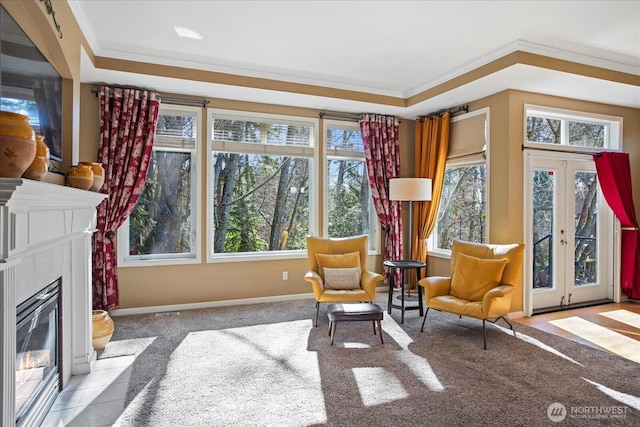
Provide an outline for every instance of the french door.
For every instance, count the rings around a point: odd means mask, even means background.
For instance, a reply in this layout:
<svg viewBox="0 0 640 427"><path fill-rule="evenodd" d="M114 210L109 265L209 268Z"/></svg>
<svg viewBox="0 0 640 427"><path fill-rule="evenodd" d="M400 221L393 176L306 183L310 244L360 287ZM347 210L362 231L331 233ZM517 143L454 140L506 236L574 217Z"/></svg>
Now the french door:
<svg viewBox="0 0 640 427"><path fill-rule="evenodd" d="M527 269L526 284L528 288L529 306L533 311L548 308L567 308L576 304L613 298L613 261L614 245L613 230L614 222L613 215L603 198L599 187L594 163L590 156L561 153L535 153L528 151L525 155L526 174L525 185L526 225Z"/></svg>

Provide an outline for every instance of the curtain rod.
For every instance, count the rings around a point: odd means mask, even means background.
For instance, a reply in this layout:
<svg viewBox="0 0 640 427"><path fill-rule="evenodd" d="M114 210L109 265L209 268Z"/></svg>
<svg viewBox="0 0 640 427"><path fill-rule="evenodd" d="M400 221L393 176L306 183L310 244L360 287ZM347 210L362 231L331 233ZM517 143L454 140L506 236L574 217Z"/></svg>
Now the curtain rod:
<svg viewBox="0 0 640 427"><path fill-rule="evenodd" d="M360 114L357 116L344 114L334 113L320 112L318 116L322 119L325 117L339 118L353 120L358 122L361 118Z"/></svg>
<svg viewBox="0 0 640 427"><path fill-rule="evenodd" d="M547 148L541 147L536 147L526 146L522 143L521 148L522 151L528 150L541 151L550 151L563 153L578 154L582 154L588 156L592 156L601 157L603 152L607 150L597 151L581 151L568 149L558 150L551 150Z"/></svg>
<svg viewBox="0 0 640 427"><path fill-rule="evenodd" d="M418 119L422 121L426 118L430 118L444 114L448 112L451 114L455 114L460 112L464 112L467 113L468 111L468 105L462 105L455 107L446 109L442 109L436 112L434 112L424 115L418 116Z"/></svg>
<svg viewBox="0 0 640 427"><path fill-rule="evenodd" d="M191 104L201 105L204 109L210 102L210 101L202 99L203 100L197 100L184 98L168 97L160 95L160 99L169 102L173 102ZM98 96L100 90L96 89L92 89L91 92Z"/></svg>

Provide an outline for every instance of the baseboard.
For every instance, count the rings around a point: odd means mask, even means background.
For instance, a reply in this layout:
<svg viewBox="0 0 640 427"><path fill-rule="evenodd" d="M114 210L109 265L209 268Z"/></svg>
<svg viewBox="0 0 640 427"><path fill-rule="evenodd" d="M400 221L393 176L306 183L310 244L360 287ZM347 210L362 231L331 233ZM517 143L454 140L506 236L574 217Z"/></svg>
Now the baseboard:
<svg viewBox="0 0 640 427"><path fill-rule="evenodd" d="M300 294L265 297L241 299L220 301L215 301L196 303L176 304L168 305L118 309L114 309L109 311L110 316L119 316L145 314L168 312L217 307L275 302L296 300L305 299L314 299L312 292L307 294Z"/></svg>
<svg viewBox="0 0 640 427"><path fill-rule="evenodd" d="M517 312L512 312L508 314L508 318L511 319L519 319L525 317L525 313L523 311L519 311Z"/></svg>

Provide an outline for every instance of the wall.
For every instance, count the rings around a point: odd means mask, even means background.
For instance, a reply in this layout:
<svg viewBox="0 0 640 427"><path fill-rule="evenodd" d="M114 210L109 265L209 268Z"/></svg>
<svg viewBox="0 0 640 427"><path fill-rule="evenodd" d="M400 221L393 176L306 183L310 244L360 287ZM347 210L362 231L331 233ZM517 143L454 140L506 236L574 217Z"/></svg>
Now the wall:
<svg viewBox="0 0 640 427"><path fill-rule="evenodd" d="M128 267L118 269L120 308L132 308L175 304L198 303L251 298L260 298L298 294L311 294L310 284L302 279L309 268L306 255L293 259L265 261L226 262L206 263L206 240L203 235L201 250L203 261L199 264L172 266ZM96 161L99 138L98 99L92 91L98 86L83 84L81 88L81 128L80 161ZM210 101L209 108L216 108L292 115L318 118L318 110L199 97ZM406 167L406 177L411 175L413 168L413 149L405 148L413 145L413 120L402 120L400 127L402 168ZM381 272L383 256L369 256L368 264L373 271ZM200 213L204 225L206 216L206 207L204 202ZM287 271L289 280L282 280L282 271ZM202 188L201 200L206 200L206 189ZM163 94L167 96L186 97L180 94ZM206 136L206 122L201 132ZM318 215L322 218L323 211L321 206ZM319 144L322 144L323 136L321 131ZM207 166L203 155L203 170Z"/></svg>
<svg viewBox="0 0 640 427"><path fill-rule="evenodd" d="M632 172L640 166L640 110L631 108L620 107L521 91L508 90L469 103L469 111L473 111L486 107L490 107L490 123L489 172L490 186L488 195L489 199L489 226L488 242L493 243L524 243L524 200L523 187L524 167L522 147L524 136L524 105L529 104L623 117L623 147L625 152L629 153ZM449 275L449 260L435 257L429 257L428 275ZM521 284L514 294L511 311L518 312L523 310L523 289ZM632 183L636 211L640 206L640 174L632 174Z"/></svg>

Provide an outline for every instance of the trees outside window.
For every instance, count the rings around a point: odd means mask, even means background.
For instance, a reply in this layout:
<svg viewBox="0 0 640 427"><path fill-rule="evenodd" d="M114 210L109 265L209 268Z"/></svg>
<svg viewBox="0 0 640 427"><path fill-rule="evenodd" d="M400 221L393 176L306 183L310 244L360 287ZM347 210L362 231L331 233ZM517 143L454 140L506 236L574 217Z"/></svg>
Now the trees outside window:
<svg viewBox="0 0 640 427"><path fill-rule="evenodd" d="M211 228L213 235L211 242L211 252L212 256L280 251L303 250L306 246L306 235L310 234L310 202L312 163L315 152L315 134L317 126L313 120L269 115L232 113L210 110L211 171Z"/></svg>
<svg viewBox="0 0 640 427"><path fill-rule="evenodd" d="M200 109L189 107L161 104L150 165L145 186L134 210L127 222L120 229L119 239L120 244L119 255L125 264L145 260L196 259L198 250L197 204L196 197L199 186L197 154L200 143L198 135L200 126Z"/></svg>
<svg viewBox="0 0 640 427"><path fill-rule="evenodd" d="M545 107L526 105L525 110L526 123L525 136L525 146L539 146L544 144L546 149L561 149L577 151L584 149L619 149L621 122L619 118L606 116L561 110Z"/></svg>
<svg viewBox="0 0 640 427"><path fill-rule="evenodd" d="M453 239L482 243L486 242L486 166L484 162L473 164L467 164L457 165L453 162L447 165L445 172L443 189L436 229L436 248L443 250L451 250Z"/></svg>
<svg viewBox="0 0 640 427"><path fill-rule="evenodd" d="M347 237L365 234L370 235L370 244L377 242L377 228L372 222L372 204L369 185L364 156L364 147L359 126L355 123L324 120L324 140L327 154L326 167L327 231L328 237Z"/></svg>

